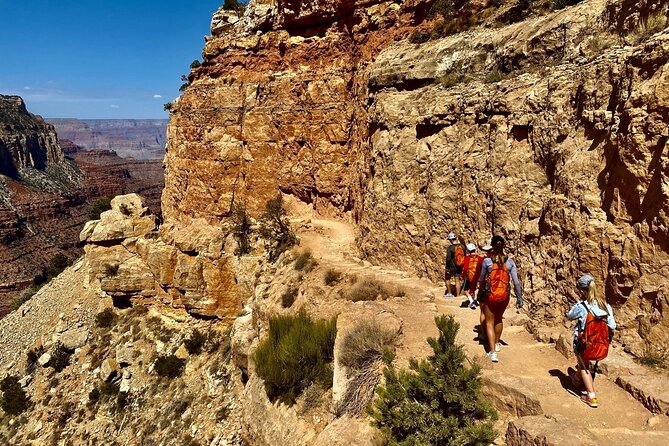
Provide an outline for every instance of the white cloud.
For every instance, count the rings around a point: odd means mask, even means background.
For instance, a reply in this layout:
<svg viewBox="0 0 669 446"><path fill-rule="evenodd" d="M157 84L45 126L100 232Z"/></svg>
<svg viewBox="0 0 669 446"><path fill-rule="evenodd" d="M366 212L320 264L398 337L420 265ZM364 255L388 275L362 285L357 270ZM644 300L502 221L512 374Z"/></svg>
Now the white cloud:
<svg viewBox="0 0 669 446"><path fill-rule="evenodd" d="M157 98L162 98L162 95L158 94L154 94L153 97L154 98L159 99Z"/></svg>
<svg viewBox="0 0 669 446"><path fill-rule="evenodd" d="M33 89L31 88L32 87L27 86L23 87L24 88L22 89L27 91Z"/></svg>
<svg viewBox="0 0 669 446"><path fill-rule="evenodd" d="M110 107L116 109L120 108L119 105L113 104L111 104Z"/></svg>

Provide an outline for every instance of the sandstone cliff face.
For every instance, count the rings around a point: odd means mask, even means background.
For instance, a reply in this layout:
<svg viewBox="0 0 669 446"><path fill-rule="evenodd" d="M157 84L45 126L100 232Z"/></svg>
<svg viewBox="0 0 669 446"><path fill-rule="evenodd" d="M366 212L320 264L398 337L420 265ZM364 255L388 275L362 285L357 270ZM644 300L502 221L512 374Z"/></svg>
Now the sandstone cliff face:
<svg viewBox="0 0 669 446"><path fill-rule="evenodd" d="M466 241L484 241L494 232L506 236L520 269L529 313L538 324L563 323L564 313L575 301L574 282L580 274L591 272L616 310L623 344L640 353L642 340L660 342L669 335L668 294L669 273L663 266L669 264L669 208L666 92L668 88L669 34L665 32L638 43L631 34L626 44L610 34L625 18L607 13L614 2L589 1L555 14L497 30L470 32L417 47L402 41L382 53L371 67L369 84L372 91L369 176L360 219L360 244L367 256L439 279L443 275L444 234L453 229ZM468 76L457 83L447 80L454 73ZM501 76L491 78L496 69Z"/></svg>
<svg viewBox="0 0 669 446"><path fill-rule="evenodd" d="M213 18L213 34L203 52L204 65L191 74L192 84L174 105L168 132L166 186L163 196L163 208L166 222L186 222L194 217L216 222L227 216L234 202L246 201L251 214L257 214L266 201L280 190L312 205L324 214L336 214L351 210L359 190L357 165L366 131L366 91L363 68L382 48L399 37L414 15L404 4L379 1L363 2L258 2L251 3L243 19L239 20L222 10Z"/></svg>
<svg viewBox="0 0 669 446"><path fill-rule="evenodd" d="M643 2L592 0L500 29L483 27L418 45L402 40L422 18L419 3L355 2L252 2L242 19L222 10L215 15L202 66L191 74L191 86L175 105L169 130L163 203L166 221L180 227L199 217L214 223L226 219L234 202L244 201L256 216L266 200L279 190L313 206L320 214L350 214L359 225L359 246L369 258L438 279L443 275L444 234L453 229L466 241L482 242L495 232L505 235L521 270L529 314L542 324L563 324L563 313L574 300L573 282L580 273L591 272L615 306L621 322L621 340L638 353L644 340L657 340L669 335L665 283L669 277L661 266L669 262L667 176L666 34L639 37L637 31L650 15L667 9L664 1Z"/></svg>
<svg viewBox="0 0 669 446"><path fill-rule="evenodd" d="M19 169L32 168L45 171L47 165L63 162L63 155L57 142L57 136L53 126L47 124L42 120L28 112L22 99L17 96L8 96L0 95L0 174L12 177L17 177Z"/></svg>

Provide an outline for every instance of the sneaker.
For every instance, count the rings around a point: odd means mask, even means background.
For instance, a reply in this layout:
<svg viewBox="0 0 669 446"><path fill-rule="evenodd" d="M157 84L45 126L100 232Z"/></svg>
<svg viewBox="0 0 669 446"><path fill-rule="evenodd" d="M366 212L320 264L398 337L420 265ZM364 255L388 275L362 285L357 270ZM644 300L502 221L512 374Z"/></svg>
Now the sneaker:
<svg viewBox="0 0 669 446"><path fill-rule="evenodd" d="M500 352L501 348L501 343L499 342L498 341L495 345L495 352Z"/></svg>
<svg viewBox="0 0 669 446"><path fill-rule="evenodd" d="M581 399L584 403L593 408L597 408L598 406L598 402L596 397L592 398L590 398L586 393Z"/></svg>
<svg viewBox="0 0 669 446"><path fill-rule="evenodd" d="M493 351L494 352L491 352L487 353L487 355L492 362L496 363L498 362L498 358L497 353Z"/></svg>
<svg viewBox="0 0 669 446"><path fill-rule="evenodd" d="M470 301L469 308L472 309L476 309L477 305L476 306L476 302L472 301L471 303Z"/></svg>
<svg viewBox="0 0 669 446"><path fill-rule="evenodd" d="M453 298L454 296L453 294L449 293L445 294L445 297L448 298Z"/></svg>

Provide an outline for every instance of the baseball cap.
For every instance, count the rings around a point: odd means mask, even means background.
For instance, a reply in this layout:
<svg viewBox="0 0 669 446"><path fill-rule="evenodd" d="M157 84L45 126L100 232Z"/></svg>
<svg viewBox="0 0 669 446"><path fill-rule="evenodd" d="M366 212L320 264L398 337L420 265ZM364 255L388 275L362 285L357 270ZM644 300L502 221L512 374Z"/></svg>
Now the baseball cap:
<svg viewBox="0 0 669 446"><path fill-rule="evenodd" d="M481 250L485 251L489 251L492 250L491 242L489 240L480 244L481 248Z"/></svg>
<svg viewBox="0 0 669 446"><path fill-rule="evenodd" d="M453 240L457 239L456 235L454 234L456 233L450 232L447 237L448 240Z"/></svg>
<svg viewBox="0 0 669 446"><path fill-rule="evenodd" d="M467 251L472 252L476 250L476 245L472 243L470 243L466 245Z"/></svg>
<svg viewBox="0 0 669 446"><path fill-rule="evenodd" d="M594 283L594 279L591 275L587 274L580 277L577 282L577 286L584 289L589 287L589 286L593 281Z"/></svg>

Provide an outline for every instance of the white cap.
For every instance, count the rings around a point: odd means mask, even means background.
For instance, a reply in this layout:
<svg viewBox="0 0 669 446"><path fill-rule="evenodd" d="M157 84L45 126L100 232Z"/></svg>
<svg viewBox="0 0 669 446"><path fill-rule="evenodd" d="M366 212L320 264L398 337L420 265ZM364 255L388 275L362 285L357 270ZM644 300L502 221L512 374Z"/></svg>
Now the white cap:
<svg viewBox="0 0 669 446"><path fill-rule="evenodd" d="M457 238L455 234L456 233L450 232L447 237L448 240L456 240Z"/></svg>
<svg viewBox="0 0 669 446"><path fill-rule="evenodd" d="M492 246L490 241L489 240L481 244L481 250L485 251L489 251L492 250Z"/></svg>
<svg viewBox="0 0 669 446"><path fill-rule="evenodd" d="M472 243L470 243L466 245L467 251L472 252L476 250L476 245Z"/></svg>

